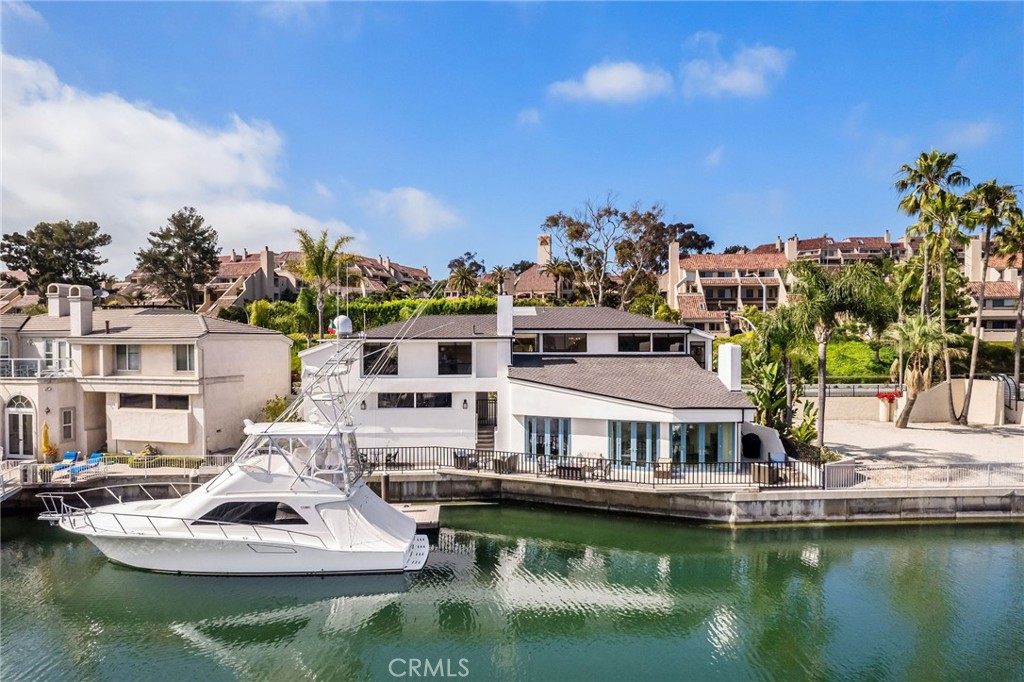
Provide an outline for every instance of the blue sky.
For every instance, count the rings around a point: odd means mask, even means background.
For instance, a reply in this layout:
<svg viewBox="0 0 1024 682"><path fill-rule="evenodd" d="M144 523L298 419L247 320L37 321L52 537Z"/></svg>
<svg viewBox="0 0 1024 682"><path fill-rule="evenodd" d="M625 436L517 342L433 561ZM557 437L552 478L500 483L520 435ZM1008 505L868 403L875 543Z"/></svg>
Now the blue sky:
<svg viewBox="0 0 1024 682"><path fill-rule="evenodd" d="M557 4L129 3L3 2L3 231L24 230L41 220L92 219L114 235L108 271L124 275L148 233L183 205L194 205L220 233L222 248L293 248L291 227L354 234L359 251L442 272L448 260L466 250L477 251L489 266L535 257L535 236L546 215L615 193L620 205L662 203L669 219L693 223L722 246L771 242L776 235L839 236L903 232L909 220L895 212L894 172L929 147L958 152L969 177L1018 184L1024 180L1024 14L1021 3L567 3Z"/></svg>

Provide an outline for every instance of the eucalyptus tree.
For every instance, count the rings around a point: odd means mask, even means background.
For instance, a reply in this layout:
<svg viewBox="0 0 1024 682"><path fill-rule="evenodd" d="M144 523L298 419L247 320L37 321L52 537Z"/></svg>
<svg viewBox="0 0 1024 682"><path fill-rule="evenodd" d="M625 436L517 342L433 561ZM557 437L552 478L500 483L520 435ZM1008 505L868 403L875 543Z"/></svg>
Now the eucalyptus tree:
<svg viewBox="0 0 1024 682"><path fill-rule="evenodd" d="M1014 378L1019 388L1021 377L1022 330L1024 330L1024 218L1019 210L1012 215L1007 223L995 236L995 251L1000 255L1008 257L1010 266L1015 266L1018 272L1018 297L1016 309L1016 317L1014 343Z"/></svg>
<svg viewBox="0 0 1024 682"><path fill-rule="evenodd" d="M895 424L896 428L906 428L915 404L920 394L930 388L933 376L932 367L929 359L939 353L961 356L965 354L963 349L949 347L960 337L948 332L944 332L938 320L920 315L913 315L893 324L885 333L885 337L900 348L907 358L905 366L899 358L894 363L890 374L895 379L900 373L907 390L906 402L896 419Z"/></svg>
<svg viewBox="0 0 1024 682"><path fill-rule="evenodd" d="M297 228L293 231L297 237L302 258L295 267L295 273L311 287L316 295L316 302L318 330L318 338L323 339L323 314L326 294L332 283L339 278L342 269L346 274L346 281L351 284L353 279L360 277L354 267L355 257L351 254L344 253L343 248L352 240L352 236L342 236L330 242L327 230L323 230L318 238L313 238L306 229Z"/></svg>
<svg viewBox="0 0 1024 682"><path fill-rule="evenodd" d="M976 214L976 223L982 227L981 247L983 256L982 276L978 286L977 307L975 322L975 330L963 407L958 419L959 424L967 425L982 330L982 315L985 303L985 288L991 252L990 244L992 233L1019 222L1021 213L1015 188L1010 185L1001 185L994 179L974 186L965 196L973 203Z"/></svg>
<svg viewBox="0 0 1024 682"><path fill-rule="evenodd" d="M841 318L846 317L863 318L869 310L891 294L877 267L867 263L855 263L838 270L830 271L811 261L796 261L791 263L787 269L794 279L792 290L796 315L800 326L813 330L813 335L817 344L818 414L818 448L824 447L825 389L827 370L827 348L833 333Z"/></svg>
<svg viewBox="0 0 1024 682"><path fill-rule="evenodd" d="M899 177L894 184L894 188L903 195L898 206L900 211L911 216L919 215L924 204L941 192L951 192L955 188L968 185L970 181L956 164L957 158L956 153L942 153L933 149L929 153L922 152L912 165L903 164L898 171ZM928 316L928 282L929 268L926 243L923 247L923 266L921 314ZM908 235L927 237L931 234L934 224L920 221L908 231Z"/></svg>

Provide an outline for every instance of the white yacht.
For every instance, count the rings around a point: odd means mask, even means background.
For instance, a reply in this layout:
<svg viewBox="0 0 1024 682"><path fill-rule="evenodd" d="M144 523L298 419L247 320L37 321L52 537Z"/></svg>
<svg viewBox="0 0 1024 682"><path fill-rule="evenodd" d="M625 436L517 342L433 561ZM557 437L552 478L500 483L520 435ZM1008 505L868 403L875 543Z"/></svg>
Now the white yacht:
<svg viewBox="0 0 1024 682"><path fill-rule="evenodd" d="M358 343L337 341L334 356L319 369L309 387L275 423L245 423L246 439L229 466L212 480L182 496L170 499L152 499L144 485L110 486L87 491L39 494L48 509L40 518L86 537L113 561L140 569L186 574L247 575L313 575L415 571L423 567L430 549L427 537L416 533L416 521L387 504L368 488L348 409L353 400L344 396L338 377L348 372L359 354ZM96 496L116 499L118 503L92 506ZM140 487L145 500L121 501L133 492L138 496ZM304 414L309 421L293 421Z"/></svg>

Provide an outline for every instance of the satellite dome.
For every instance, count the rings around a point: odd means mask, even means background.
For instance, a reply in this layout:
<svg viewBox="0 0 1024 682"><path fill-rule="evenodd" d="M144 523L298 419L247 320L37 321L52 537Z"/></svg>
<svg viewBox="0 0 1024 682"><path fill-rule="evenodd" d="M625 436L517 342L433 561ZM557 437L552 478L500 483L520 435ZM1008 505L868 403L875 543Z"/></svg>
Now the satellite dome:
<svg viewBox="0 0 1024 682"><path fill-rule="evenodd" d="M352 334L352 323L350 318L345 315L339 315L333 319L328 329L329 333L333 333L337 336L347 335Z"/></svg>

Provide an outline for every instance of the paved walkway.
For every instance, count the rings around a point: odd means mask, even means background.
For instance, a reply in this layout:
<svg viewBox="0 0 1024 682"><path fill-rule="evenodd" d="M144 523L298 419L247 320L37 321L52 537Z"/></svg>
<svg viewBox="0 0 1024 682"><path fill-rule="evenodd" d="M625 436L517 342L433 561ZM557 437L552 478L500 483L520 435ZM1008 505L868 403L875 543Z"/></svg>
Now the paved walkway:
<svg viewBox="0 0 1024 682"><path fill-rule="evenodd" d="M825 431L826 445L863 463L935 464L998 463L1024 463L1024 425L959 427L945 424L911 424L907 429L897 429L891 424L875 421L827 421Z"/></svg>

